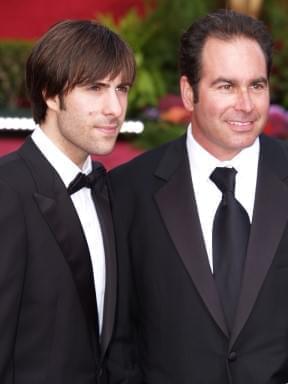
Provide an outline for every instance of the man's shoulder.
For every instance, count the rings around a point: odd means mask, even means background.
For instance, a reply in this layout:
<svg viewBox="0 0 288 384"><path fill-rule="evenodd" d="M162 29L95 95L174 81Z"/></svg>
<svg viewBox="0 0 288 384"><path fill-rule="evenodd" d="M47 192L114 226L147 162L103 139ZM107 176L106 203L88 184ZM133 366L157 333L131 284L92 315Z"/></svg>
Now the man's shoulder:
<svg viewBox="0 0 288 384"><path fill-rule="evenodd" d="M110 171L109 174L112 178L116 177L133 177L142 176L145 174L151 174L151 172L154 172L162 158L167 152L172 151L179 149L184 152L185 142L185 136L181 136L181 137L175 140L165 143L158 147L147 151L126 163L119 166Z"/></svg>
<svg viewBox="0 0 288 384"><path fill-rule="evenodd" d="M276 154L279 155L284 155L284 159L285 157L288 161L288 140L281 139L277 138L275 138L265 135L261 135L260 138L260 143L263 151L264 151L269 154L271 158L274 158Z"/></svg>
<svg viewBox="0 0 288 384"><path fill-rule="evenodd" d="M14 151L1 157L0 158L0 176L5 174L9 174L12 170L17 170L18 167L21 166L21 160L19 156L18 151Z"/></svg>
<svg viewBox="0 0 288 384"><path fill-rule="evenodd" d="M20 153L23 147L22 145L19 149L3 156L0 159L0 182L10 186L15 189L20 190L27 188L29 184L29 180L32 180L31 174L28 167L26 162Z"/></svg>
<svg viewBox="0 0 288 384"><path fill-rule="evenodd" d="M27 173L19 156L17 150L1 157L0 160L0 190L1 206L3 210L3 204L11 205L18 204L20 194L22 194L23 187L29 184L27 178Z"/></svg>

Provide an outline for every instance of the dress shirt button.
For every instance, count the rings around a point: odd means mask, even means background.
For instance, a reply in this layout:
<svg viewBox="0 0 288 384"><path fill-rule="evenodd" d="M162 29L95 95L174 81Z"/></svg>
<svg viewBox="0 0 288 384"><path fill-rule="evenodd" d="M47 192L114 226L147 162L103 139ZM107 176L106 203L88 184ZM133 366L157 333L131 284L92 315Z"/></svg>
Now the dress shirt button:
<svg viewBox="0 0 288 384"><path fill-rule="evenodd" d="M233 351L229 353L228 360L230 362L232 362L236 361L237 357L237 353L234 351Z"/></svg>

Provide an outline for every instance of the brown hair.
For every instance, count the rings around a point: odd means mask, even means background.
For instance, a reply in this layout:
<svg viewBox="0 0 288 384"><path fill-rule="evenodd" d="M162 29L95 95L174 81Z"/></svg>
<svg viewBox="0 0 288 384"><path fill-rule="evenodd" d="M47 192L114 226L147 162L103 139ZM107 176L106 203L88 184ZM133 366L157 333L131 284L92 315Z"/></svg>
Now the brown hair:
<svg viewBox="0 0 288 384"><path fill-rule="evenodd" d="M26 67L26 84L31 103L33 116L36 124L45 120L47 106L44 97L62 96L68 93L77 85L90 85L108 76L113 79L121 73L124 83L132 84L135 77L135 61L134 56L130 48L118 35L102 25L92 21L84 20L66 20L52 26L48 31L35 45L28 59Z"/></svg>
<svg viewBox="0 0 288 384"><path fill-rule="evenodd" d="M194 93L194 101L198 102L198 86L201 76L201 60L203 48L206 41L209 37L215 37L219 39L228 41L238 37L244 37L256 41L261 48L266 59L267 71L267 75L270 75L272 64L272 49L273 45L271 36L264 24L264 23L249 16L227 9L217 11L209 14L199 19L190 26L187 31L182 34L180 45L180 53L179 58L180 74L187 76Z"/></svg>

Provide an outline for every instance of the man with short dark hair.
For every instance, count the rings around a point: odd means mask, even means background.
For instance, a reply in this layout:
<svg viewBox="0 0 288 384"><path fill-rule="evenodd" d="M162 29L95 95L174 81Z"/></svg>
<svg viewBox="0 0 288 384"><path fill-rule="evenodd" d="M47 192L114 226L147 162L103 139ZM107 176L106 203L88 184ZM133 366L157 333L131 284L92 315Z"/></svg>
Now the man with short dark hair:
<svg viewBox="0 0 288 384"><path fill-rule="evenodd" d="M91 21L70 20L57 23L37 42L27 62L26 78L34 119L39 125L19 150L1 159L0 164L0 241L1 245L0 268L0 332L1 336L0 359L0 384L84 384L107 383L103 361L112 335L116 297L116 267L113 230L104 169L102 165L91 160L90 154L106 154L112 150L126 113L128 92L135 75L135 64L132 51L120 37L104 26Z"/></svg>
<svg viewBox="0 0 288 384"><path fill-rule="evenodd" d="M113 206L119 258L119 296L115 334L109 354L110 383L145 384L283 384L288 382L288 312L287 308L288 276L288 148L286 142L279 142L261 135L269 110L269 76L271 68L272 43L270 35L261 21L227 10L210 13L197 21L182 35L180 50L180 84L182 99L187 110L191 112L191 122L185 136L149 152L111 172L111 184L113 191Z"/></svg>

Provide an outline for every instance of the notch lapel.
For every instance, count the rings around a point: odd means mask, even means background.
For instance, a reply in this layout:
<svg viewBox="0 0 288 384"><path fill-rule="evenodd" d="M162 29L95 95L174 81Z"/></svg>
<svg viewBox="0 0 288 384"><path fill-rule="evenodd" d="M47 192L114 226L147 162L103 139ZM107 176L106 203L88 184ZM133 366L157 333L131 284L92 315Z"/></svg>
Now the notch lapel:
<svg viewBox="0 0 288 384"><path fill-rule="evenodd" d="M261 150L259 162L258 176L253 217L242 286L234 326L231 334L230 347L231 349L239 335L251 312L268 271L274 257L284 229L287 224L288 216L288 190L287 186L283 181L287 176L287 171L288 163L282 152L280 147L275 145L272 141L267 143L263 138L261 144Z"/></svg>
<svg viewBox="0 0 288 384"><path fill-rule="evenodd" d="M155 198L165 225L178 252L181 259L202 299L211 315L224 334L228 337L228 331L209 264L203 238L192 185L188 160L186 152L185 139L183 138L169 147L162 160L156 172L156 176L162 178L165 182L161 189L155 194Z"/></svg>

